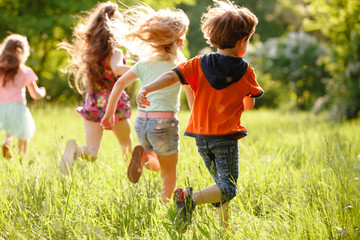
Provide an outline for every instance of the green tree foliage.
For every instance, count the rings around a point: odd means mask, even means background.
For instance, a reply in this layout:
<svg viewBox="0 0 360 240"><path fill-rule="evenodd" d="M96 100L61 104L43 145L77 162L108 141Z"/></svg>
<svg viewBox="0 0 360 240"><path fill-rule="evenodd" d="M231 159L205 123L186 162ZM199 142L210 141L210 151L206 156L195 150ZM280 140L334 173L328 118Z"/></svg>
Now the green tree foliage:
<svg viewBox="0 0 360 240"><path fill-rule="evenodd" d="M354 118L359 116L360 108L360 1L356 0L330 0L325 3L321 0L304 0L308 5L307 10L307 16L303 22L307 31L318 31L325 37L331 41L327 41L332 51L332 56L327 61L327 71L331 74L331 78L328 84L328 93L333 101L333 115L337 118Z"/></svg>
<svg viewBox="0 0 360 240"><path fill-rule="evenodd" d="M261 0L253 1L238 0L234 1L237 5L247 7L258 17L259 23L256 29L255 35L251 38L249 53L245 56L255 68L259 83L264 87L266 94L256 102L256 106L277 108L283 100L284 96L283 92L287 86L278 81L272 80L270 74L266 72L261 72L261 59L253 59L254 54L257 55L257 47L262 44L257 44L261 41L265 41L270 38L280 37L285 34L288 29L301 29L301 23L302 19L300 14L292 12L293 6L289 4L285 4L282 0ZM178 6L187 13L190 19L190 24L189 31L187 35L188 48L190 52L190 56L193 57L199 54L207 53L215 50L216 49L211 49L204 38L200 28L201 22L201 14L206 11L208 6L213 6L213 0L202 0L200 1L196 1L195 5L182 4ZM279 66L280 68L284 66Z"/></svg>
<svg viewBox="0 0 360 240"><path fill-rule="evenodd" d="M193 5L195 1L193 0L164 0L166 1L160 0L144 0L140 2L142 2L147 4L153 8L156 9L168 8L172 8L180 4L188 4ZM130 1L132 5L133 4L137 3L140 1Z"/></svg>
<svg viewBox="0 0 360 240"><path fill-rule="evenodd" d="M278 37L284 34L289 27L297 29L302 19L297 16L299 15L289 14L288 7L279 3L280 0L259 0L255 1L237 0L232 2L238 5L246 7L252 11L257 16L259 21L254 38L256 40L264 41L270 37ZM206 12L208 6L213 6L213 0L202 0L200 1L195 1L191 4L187 3L178 5L179 8L184 9L190 20L190 25L187 38L189 42L188 47L190 51L190 56L193 57L197 55L210 50L208 45L203 37L200 27L201 23L200 24L202 13Z"/></svg>
<svg viewBox="0 0 360 240"><path fill-rule="evenodd" d="M48 91L48 95L56 99L60 98L66 100L74 96L73 91L69 90L65 76L60 73L60 67L64 66L66 58L63 52L57 51L57 43L64 39L69 39L71 35L72 27L75 20L74 15L82 11L90 8L96 4L95 0L62 1L50 0L0 0L0 38L3 39L9 32L18 33L27 36L32 51L27 64L34 69L40 80L40 84L46 87Z"/></svg>
<svg viewBox="0 0 360 240"><path fill-rule="evenodd" d="M61 69L65 68L67 64L67 56L65 52L57 49L57 44L65 39L71 40L72 30L76 23L79 15L95 6L99 2L96 0L60 0L0 0L0 40L4 39L9 33L17 33L27 36L31 49L31 54L26 64L34 69L40 80L40 85L47 87L48 96L57 101L64 102L81 100L81 96L75 93L75 91L69 88L66 74L61 73ZM169 0L146 0L144 1L155 9L169 7L173 7L177 4L182 3L190 3L194 0L177 0L173 1ZM126 0L121 2L129 6L139 2L137 1ZM120 2L114 1L113 2L119 3L120 8L122 8Z"/></svg>

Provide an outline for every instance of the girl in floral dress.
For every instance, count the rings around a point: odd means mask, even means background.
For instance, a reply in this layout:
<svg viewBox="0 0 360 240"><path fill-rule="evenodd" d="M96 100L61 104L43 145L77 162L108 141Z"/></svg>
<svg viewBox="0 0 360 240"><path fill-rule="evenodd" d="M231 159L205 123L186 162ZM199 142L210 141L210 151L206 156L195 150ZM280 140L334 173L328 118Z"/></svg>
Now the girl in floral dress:
<svg viewBox="0 0 360 240"><path fill-rule="evenodd" d="M106 110L108 99L112 89L118 77L124 74L130 68L125 65L125 58L121 50L114 46L111 33L107 30L106 23L106 18L115 19L121 17L117 5L109 1L110 2L99 3L96 7L89 11L76 27L73 33L74 38L73 43L63 42L60 44L60 48L65 49L72 58L72 61L68 68L69 73L74 75L76 89L81 94L85 93L85 97L82 106L75 110L83 117L85 130L86 144L82 146L78 146L75 140L68 141L60 162L60 167L63 173L67 175L78 157L92 161L96 160L100 146L103 133L103 129L99 124ZM124 155L127 156L132 149L131 126L130 122L131 110L129 97L124 90L116 105L116 110L114 114L115 122L113 132L120 144Z"/></svg>

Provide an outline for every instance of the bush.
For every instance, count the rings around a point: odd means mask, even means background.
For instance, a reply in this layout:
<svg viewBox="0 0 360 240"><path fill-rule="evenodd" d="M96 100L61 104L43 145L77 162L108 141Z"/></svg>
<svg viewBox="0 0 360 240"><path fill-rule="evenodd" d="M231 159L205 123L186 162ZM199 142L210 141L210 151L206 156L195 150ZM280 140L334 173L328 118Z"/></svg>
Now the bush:
<svg viewBox="0 0 360 240"><path fill-rule="evenodd" d="M279 80L283 84L287 85L291 92L296 95L296 104L298 108L303 110L311 108L316 98L325 94L325 87L323 80L327 75L324 69L324 66L320 60L324 54L326 49L318 43L317 39L303 32L291 32L284 38L273 38L268 40L262 45L257 46L257 50L252 53L254 60L256 63L264 73L270 73L273 79Z"/></svg>
<svg viewBox="0 0 360 240"><path fill-rule="evenodd" d="M259 84L264 90L265 91L264 95L260 98L256 99L255 108L265 107L266 108L278 108L281 104L282 103L284 98L286 98L290 97L289 95L289 91L288 87L283 85L280 81L274 80L272 79L270 74L269 73L265 74L260 71L261 70L257 71L255 67L256 77Z"/></svg>

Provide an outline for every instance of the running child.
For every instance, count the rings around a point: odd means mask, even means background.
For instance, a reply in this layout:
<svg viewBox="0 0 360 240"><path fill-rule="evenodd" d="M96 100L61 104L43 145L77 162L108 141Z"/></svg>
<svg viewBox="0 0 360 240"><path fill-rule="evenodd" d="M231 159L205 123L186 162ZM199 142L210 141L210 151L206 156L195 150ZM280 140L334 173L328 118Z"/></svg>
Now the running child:
<svg viewBox="0 0 360 240"><path fill-rule="evenodd" d="M114 117L115 105L125 87L136 80L140 79L140 86L150 83L162 74L170 70L181 62L185 61L184 57L180 50L184 47L185 35L190 21L182 10L162 10L156 11L145 5L137 5L124 12L124 22L116 21L110 24L110 28L117 40L133 54L139 57L139 61L126 73L118 79L112 91L106 111L101 123L105 129L112 129L114 125ZM162 182L161 198L164 203L168 202L176 185L176 168L178 160L179 144L179 122L176 114L179 110L181 84L179 83L149 95L149 99L153 100L153 105L145 110L139 109L134 125L139 145L134 148L127 172L130 182L137 183L142 173L144 166L148 169L161 172ZM125 43L121 38L125 22L130 26L126 27L132 30L125 35Z"/></svg>
<svg viewBox="0 0 360 240"><path fill-rule="evenodd" d="M254 99L262 95L263 91L256 81L254 70L242 57L246 52L248 43L258 22L257 17L247 8L237 6L229 2L215 1L216 5L202 15L202 30L205 37L212 46L217 48L217 52L196 57L175 67L172 71L165 73L156 80L140 89L137 98L137 102L140 107L152 107L153 101L149 96L153 91L179 83L189 85L194 92L194 102L189 122L184 135L195 137L198 150L216 184L193 193L191 186L185 189L179 188L175 190L174 197L176 204L176 210L179 214L178 222L181 230L185 231L187 226L191 221L192 212L196 205L210 203L217 207L220 220L224 229L228 228L228 203L236 196L238 175L238 139L247 136L247 130L241 123L240 119L244 109L251 109L254 104Z"/></svg>
<svg viewBox="0 0 360 240"><path fill-rule="evenodd" d="M76 89L81 94L86 93L82 106L75 110L83 117L85 130L86 144L82 146L78 146L75 140L69 140L61 159L60 166L63 173L67 175L78 157L84 158L91 161L96 161L103 133L103 129L99 124L105 112L111 91L118 77L124 74L131 67L125 66L125 59L122 51L113 44L113 38L111 34L107 29L106 18L114 19L122 17L116 4L109 1L107 2L99 3L92 9L81 20L74 30L73 35L74 36L73 43L62 42L59 47L67 50L68 54L72 57L72 61L68 69L69 73L74 75ZM118 100L115 103L113 115L114 121L114 125L113 132L121 146L122 152L126 160L126 155L131 153L132 145L130 116L131 112L129 97L125 91L120 91Z"/></svg>
<svg viewBox="0 0 360 240"><path fill-rule="evenodd" d="M12 141L13 137L18 138L18 154L25 154L27 151L27 146L29 141L34 135L36 128L33 118L26 104L26 87L33 99L42 99L46 94L46 89L43 87L38 87L36 82L38 78L32 69L24 64L30 55L30 48L26 37L18 34L11 34L5 38L0 47L0 130L5 130L5 139L3 145L2 145L3 157L10 159L14 156L11 149Z"/></svg>

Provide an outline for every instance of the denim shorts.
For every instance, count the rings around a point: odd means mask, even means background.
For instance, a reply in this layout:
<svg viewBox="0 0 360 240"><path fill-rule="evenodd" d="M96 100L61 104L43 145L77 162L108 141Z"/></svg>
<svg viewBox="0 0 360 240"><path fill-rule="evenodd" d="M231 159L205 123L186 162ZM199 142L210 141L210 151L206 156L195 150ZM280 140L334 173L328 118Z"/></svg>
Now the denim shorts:
<svg viewBox="0 0 360 240"><path fill-rule="evenodd" d="M148 152L154 151L157 155L171 155L179 152L180 147L179 124L179 120L176 118L147 118L137 117L135 121L134 126L139 144Z"/></svg>
<svg viewBox="0 0 360 240"><path fill-rule="evenodd" d="M198 148L198 151L203 159L204 163L218 187L221 189L222 199L221 203L212 204L216 207L218 207L222 204L227 203L236 196L238 175L239 173L238 161L239 157L238 148L238 140L220 138L216 139L196 138L196 144Z"/></svg>

